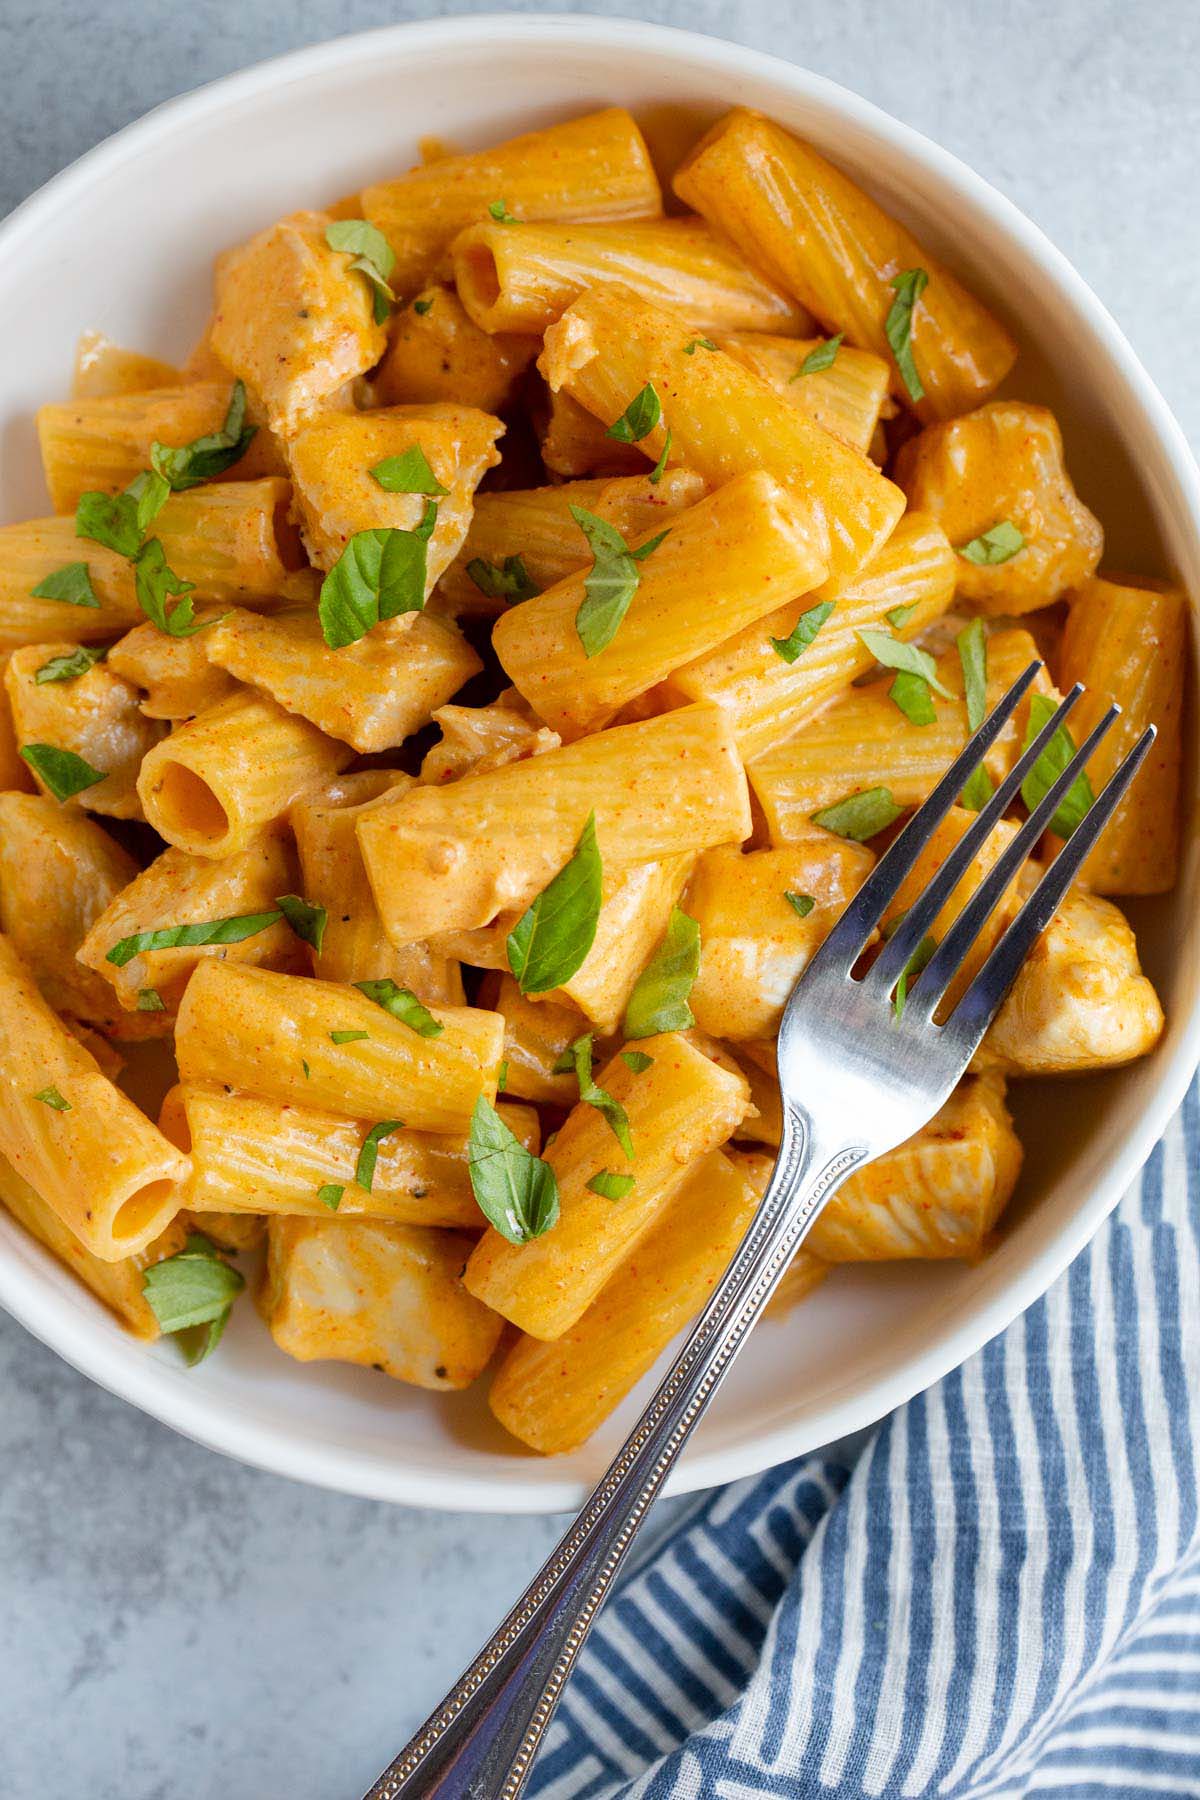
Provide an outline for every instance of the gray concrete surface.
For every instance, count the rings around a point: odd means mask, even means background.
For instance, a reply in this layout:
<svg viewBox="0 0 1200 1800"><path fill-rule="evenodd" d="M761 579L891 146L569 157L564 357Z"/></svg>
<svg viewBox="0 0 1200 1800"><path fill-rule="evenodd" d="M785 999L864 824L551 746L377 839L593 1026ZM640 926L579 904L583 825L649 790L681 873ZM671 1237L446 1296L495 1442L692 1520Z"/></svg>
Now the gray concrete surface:
<svg viewBox="0 0 1200 1800"><path fill-rule="evenodd" d="M480 1519L401 1510L335 1497L244 1469L188 1443L88 1383L6 1318L0 1318L0 1795L7 1800L85 1793L93 1800L352 1800L446 1686L552 1543L560 1521ZM875 0L648 0L593 4L568 10L658 18L772 50L853 87L954 150L1014 199L1064 249L1118 317L1194 440L1200 431L1200 374L1196 296L1200 281L1200 214L1194 201L1200 13L1191 0L1136 7L1094 0L912 0L902 8ZM482 10L379 0L164 0L155 8L128 0L0 0L0 213L94 143L164 98L284 49L401 18Z"/></svg>

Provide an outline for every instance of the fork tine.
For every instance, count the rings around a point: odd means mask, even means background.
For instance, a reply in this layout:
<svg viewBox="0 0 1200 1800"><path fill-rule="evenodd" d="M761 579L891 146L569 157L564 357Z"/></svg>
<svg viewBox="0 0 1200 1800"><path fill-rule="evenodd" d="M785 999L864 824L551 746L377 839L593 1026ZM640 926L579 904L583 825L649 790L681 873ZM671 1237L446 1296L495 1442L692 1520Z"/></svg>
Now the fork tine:
<svg viewBox="0 0 1200 1800"><path fill-rule="evenodd" d="M1009 928L1002 935L949 1018L944 1031L953 1034L965 1055L972 1054L1009 990L1033 944L1049 922L1138 771L1158 732L1151 724L1127 754L1077 828L1047 870Z"/></svg>
<svg viewBox="0 0 1200 1800"><path fill-rule="evenodd" d="M1078 682L1066 695L1052 717L1013 766L904 917L865 978L872 988L890 993L964 873L996 825L1016 797L1027 776L1058 731L1084 690Z"/></svg>
<svg viewBox="0 0 1200 1800"><path fill-rule="evenodd" d="M935 828L951 807L971 773L982 760L1012 716L1042 666L1039 660L1030 664L987 717L923 803L885 853L825 939L809 966L814 974L835 964L844 972L856 960L902 882L915 863Z"/></svg>
<svg viewBox="0 0 1200 1800"><path fill-rule="evenodd" d="M971 896L920 976L920 997L916 1004L918 1013L929 1017L993 910L1049 825L1062 800L1122 710L1115 704L1108 709Z"/></svg>

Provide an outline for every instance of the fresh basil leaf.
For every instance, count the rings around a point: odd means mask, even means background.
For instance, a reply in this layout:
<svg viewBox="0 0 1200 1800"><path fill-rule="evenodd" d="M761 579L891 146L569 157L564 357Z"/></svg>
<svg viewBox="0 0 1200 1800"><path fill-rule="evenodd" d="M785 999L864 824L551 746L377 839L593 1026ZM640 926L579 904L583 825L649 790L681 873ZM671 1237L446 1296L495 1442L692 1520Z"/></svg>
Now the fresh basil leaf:
<svg viewBox="0 0 1200 1800"><path fill-rule="evenodd" d="M194 584L176 575L167 564L161 540L154 538L145 543L134 560L135 591L139 605L148 618L168 635L178 638L190 637L218 620L195 621L192 595ZM168 614L166 608L168 596L182 596Z"/></svg>
<svg viewBox="0 0 1200 1800"><path fill-rule="evenodd" d="M921 727L935 724L937 716L925 677L903 670L897 673L889 689L889 697L911 724Z"/></svg>
<svg viewBox="0 0 1200 1800"><path fill-rule="evenodd" d="M384 323L396 298L388 282L395 265L395 255L384 234L365 220L343 220L333 222L326 228L325 239L330 248L351 255L350 270L364 275L372 290L374 319L376 324Z"/></svg>
<svg viewBox="0 0 1200 1800"><path fill-rule="evenodd" d="M421 446L415 443L400 454L385 458L370 469L370 474L385 492L430 496L445 496L451 491L437 479Z"/></svg>
<svg viewBox="0 0 1200 1800"><path fill-rule="evenodd" d="M955 637L962 670L968 732L972 736L982 724L987 712L987 641L982 619L975 618ZM961 792L960 802L965 809L980 811L993 794L993 784L982 761L971 773Z"/></svg>
<svg viewBox="0 0 1200 1800"><path fill-rule="evenodd" d="M885 785L852 794L839 802L811 814L812 821L835 834L854 841L864 842L888 827L900 817L904 809L896 804L890 791Z"/></svg>
<svg viewBox="0 0 1200 1800"><path fill-rule="evenodd" d="M1024 780L1021 792L1026 807L1032 812L1070 763L1078 748L1066 726L1060 726ZM1050 831L1064 839L1069 838L1094 804L1095 794L1085 769L1075 779L1057 808L1049 825ZM1055 702L1045 695L1035 694L1031 696L1024 748L1029 748L1057 710Z"/></svg>
<svg viewBox="0 0 1200 1800"><path fill-rule="evenodd" d="M502 199L491 201L488 207L488 211L492 219L499 223L509 224L519 222L507 207L507 203Z"/></svg>
<svg viewBox="0 0 1200 1800"><path fill-rule="evenodd" d="M329 1183L319 1187L317 1191L318 1201L333 1211L337 1211L345 1190L344 1185Z"/></svg>
<svg viewBox="0 0 1200 1800"><path fill-rule="evenodd" d="M551 1068L551 1075L570 1074L574 1073L575 1065L573 1046L569 1046L556 1059Z"/></svg>
<svg viewBox="0 0 1200 1800"><path fill-rule="evenodd" d="M329 1032L331 1042L337 1046L368 1039L370 1034L365 1029L342 1029Z"/></svg>
<svg viewBox="0 0 1200 1800"><path fill-rule="evenodd" d="M632 551L616 528L580 506L571 504L570 511L586 538L593 555L593 566L584 579L585 596L576 613L575 627L586 657L595 656L612 641L638 588L640 576L637 566L659 546L667 534L665 530Z"/></svg>
<svg viewBox="0 0 1200 1800"><path fill-rule="evenodd" d="M209 921L177 925L140 932L118 940L106 954L106 962L122 968L136 956L155 950L241 942L278 922L283 915L278 909L260 913L231 916Z"/></svg>
<svg viewBox="0 0 1200 1800"><path fill-rule="evenodd" d="M319 956L322 950L328 915L324 907L307 902L303 897L291 893L276 897L276 904L289 926L296 935L311 946Z"/></svg>
<svg viewBox="0 0 1200 1800"><path fill-rule="evenodd" d="M610 1201L617 1201L624 1198L635 1185L635 1177L630 1174L624 1174L602 1169L585 1184L588 1190Z"/></svg>
<svg viewBox="0 0 1200 1800"><path fill-rule="evenodd" d="M894 356L897 368L912 402L918 402L924 397L925 391L914 361L911 343L914 309L928 282L928 274L924 269L916 268L899 273L888 284L897 293L885 321L885 334Z"/></svg>
<svg viewBox="0 0 1200 1800"><path fill-rule="evenodd" d="M706 336L699 336L689 341L684 347L683 354L694 355L696 349L701 347L714 352L719 348L712 339Z"/></svg>
<svg viewBox="0 0 1200 1800"><path fill-rule="evenodd" d="M506 1059L501 1062L498 1073L497 1082L497 1094L502 1095L506 1092L508 1079L509 1065L508 1060Z"/></svg>
<svg viewBox="0 0 1200 1800"><path fill-rule="evenodd" d="M800 918L805 918L814 910L816 903L814 896L789 891L785 891L784 898Z"/></svg>
<svg viewBox="0 0 1200 1800"><path fill-rule="evenodd" d="M432 308L433 303L433 299L415 299L412 303L412 309L418 316L426 316Z"/></svg>
<svg viewBox="0 0 1200 1800"><path fill-rule="evenodd" d="M664 938L635 983L626 1008L624 1032L627 1039L638 1039L669 1031L686 1030L694 1024L694 1017L686 1001L699 972L701 943L699 924L676 905L672 909Z"/></svg>
<svg viewBox="0 0 1200 1800"><path fill-rule="evenodd" d="M507 1241L520 1246L552 1228L559 1218L559 1193L553 1167L524 1147L483 1095L479 1096L472 1115L468 1146L469 1175L476 1201L485 1216Z"/></svg>
<svg viewBox="0 0 1200 1800"><path fill-rule="evenodd" d="M898 630L908 623L918 608L918 603L914 602L895 607L887 611L885 615L888 622L894 629Z"/></svg>
<svg viewBox="0 0 1200 1800"><path fill-rule="evenodd" d="M403 1122L398 1119L379 1122L370 1128L360 1150L355 1169L355 1183L367 1193L371 1192L376 1167L379 1145L382 1140L402 1128Z"/></svg>
<svg viewBox="0 0 1200 1800"><path fill-rule="evenodd" d="M64 1097L56 1086L50 1085L34 1094L33 1098L45 1104L54 1110L62 1112L72 1110L72 1105Z"/></svg>
<svg viewBox="0 0 1200 1800"><path fill-rule="evenodd" d="M137 475L124 491L135 503L135 522L140 539L144 540L147 531L170 497L170 488L164 477L154 470L146 470Z"/></svg>
<svg viewBox="0 0 1200 1800"><path fill-rule="evenodd" d="M788 637L781 639L772 637L770 641L777 654L787 663L793 664L803 651L811 645L823 625L835 610L835 602L827 601L813 606L801 614Z"/></svg>
<svg viewBox="0 0 1200 1800"><path fill-rule="evenodd" d="M139 989L137 995L137 1010L144 1012L157 1012L166 1010L164 1002L156 989L150 987Z"/></svg>
<svg viewBox="0 0 1200 1800"><path fill-rule="evenodd" d="M662 450L654 468L651 472L649 478L651 485L657 486L661 481L666 470L673 440L673 431L668 427L665 437Z"/></svg>
<svg viewBox="0 0 1200 1800"><path fill-rule="evenodd" d="M407 612L424 609L428 543L437 520L436 502L428 501L421 524L409 531L393 528L375 528L353 534L322 584L318 608L326 643L332 648L341 648L360 639L379 622Z"/></svg>
<svg viewBox="0 0 1200 1800"><path fill-rule="evenodd" d="M537 596L542 590L535 585L529 576L521 554L507 555L501 564L489 562L482 558L471 558L466 567L466 573L478 590L490 599L500 599L511 606Z"/></svg>
<svg viewBox="0 0 1200 1800"><path fill-rule="evenodd" d="M95 491L83 492L77 504L75 523L76 536L95 541L121 555L131 559L138 554L144 533L138 522L138 502L128 491L114 495Z"/></svg>
<svg viewBox="0 0 1200 1800"><path fill-rule="evenodd" d="M621 1051L621 1060L635 1073L643 1073L653 1065L654 1059L642 1051Z"/></svg>
<svg viewBox="0 0 1200 1800"><path fill-rule="evenodd" d="M589 1032L576 1039L571 1047L571 1058L579 1089L580 1102L592 1106L604 1117L626 1156L632 1161L634 1152L627 1114L623 1106L595 1082L592 1072L593 1034Z"/></svg>
<svg viewBox="0 0 1200 1800"><path fill-rule="evenodd" d="M20 747L19 754L60 803L104 780L105 772L95 769L82 757L71 751L47 744L32 743Z"/></svg>
<svg viewBox="0 0 1200 1800"><path fill-rule="evenodd" d="M303 1059L301 1063L303 1073L306 1079L311 1079L311 1072L310 1067L307 1061Z"/></svg>
<svg viewBox="0 0 1200 1800"><path fill-rule="evenodd" d="M840 333L816 345L808 354L790 381L794 382L804 376L824 372L833 366L844 335Z"/></svg>
<svg viewBox="0 0 1200 1800"><path fill-rule="evenodd" d="M92 587L87 562L77 561L65 565L47 575L30 590L31 597L48 599L86 608L98 609L100 603Z"/></svg>
<svg viewBox="0 0 1200 1800"><path fill-rule="evenodd" d="M894 1013L897 1020L902 1017L906 1003L909 985L929 963L937 947L937 940L927 934L920 942L899 976L893 999Z"/></svg>
<svg viewBox="0 0 1200 1800"><path fill-rule="evenodd" d="M661 402L653 384L647 383L632 400L622 414L607 430L606 436L620 442L632 444L638 442L657 426L662 416Z"/></svg>
<svg viewBox="0 0 1200 1800"><path fill-rule="evenodd" d="M935 660L915 644L901 640L875 628L861 628L855 633L865 648L884 667L906 672L919 677L932 689L947 700L954 696L939 679Z"/></svg>
<svg viewBox="0 0 1200 1800"><path fill-rule="evenodd" d="M186 1360L193 1365L203 1360L218 1344L236 1297L246 1285L242 1274L221 1258L211 1241L199 1233L190 1233L183 1251L150 1266L143 1274L144 1294L164 1334L187 1332L196 1327L208 1328L193 1344L182 1343Z"/></svg>
<svg viewBox="0 0 1200 1800"><path fill-rule="evenodd" d="M360 982L354 984L365 996L422 1037L429 1038L440 1036L445 1028L409 989L398 986L390 977L379 980Z"/></svg>
<svg viewBox="0 0 1200 1800"><path fill-rule="evenodd" d="M593 946L602 899L602 864L593 811L589 815L571 858L523 914L505 940L509 967L524 994L545 992L561 986L579 970Z"/></svg>
<svg viewBox="0 0 1200 1800"><path fill-rule="evenodd" d="M1023 549L1026 541L1022 532L1011 521L1003 520L957 549L957 555L977 565L993 566L1005 563Z"/></svg>
<svg viewBox="0 0 1200 1800"><path fill-rule="evenodd" d="M97 650L81 644L69 653L51 658L36 671L34 684L39 685L77 679L103 660L107 652L105 648Z"/></svg>
<svg viewBox="0 0 1200 1800"><path fill-rule="evenodd" d="M150 457L153 470L163 478L173 492L184 491L223 473L242 458L256 434L257 426L245 424L246 399L244 386L240 379L234 382L223 425L218 431L203 435L182 446L171 447L154 440L151 445Z"/></svg>

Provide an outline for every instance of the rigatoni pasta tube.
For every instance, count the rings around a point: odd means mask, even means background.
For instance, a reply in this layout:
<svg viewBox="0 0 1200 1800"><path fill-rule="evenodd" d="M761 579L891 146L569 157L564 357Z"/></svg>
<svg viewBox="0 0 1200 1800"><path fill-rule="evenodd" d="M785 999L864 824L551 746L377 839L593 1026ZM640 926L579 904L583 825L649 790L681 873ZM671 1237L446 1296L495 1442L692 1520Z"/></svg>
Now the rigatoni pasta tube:
<svg viewBox="0 0 1200 1800"><path fill-rule="evenodd" d="M513 1245L491 1227L473 1252L465 1274L469 1291L535 1338L556 1339L581 1317L615 1269L632 1251L682 1185L692 1167L732 1136L750 1100L744 1080L717 1064L675 1032L640 1041L639 1048L653 1061L638 1074L617 1056L598 1075L599 1084L626 1109L635 1152L627 1160L602 1114L582 1102L574 1108L545 1155L559 1183L560 1217L553 1229L522 1245ZM588 1190L587 1183L602 1170L634 1174L635 1186L617 1203Z"/></svg>
<svg viewBox="0 0 1200 1800"><path fill-rule="evenodd" d="M510 404L522 376L542 348L540 337L486 332L470 318L453 288L430 284L414 299L414 303L393 313L387 352L372 378L373 394L382 405L452 401L495 415Z"/></svg>
<svg viewBox="0 0 1200 1800"><path fill-rule="evenodd" d="M148 619L117 640L106 657L106 666L140 690L139 707L148 719L185 720L228 698L239 685L229 674L209 662L206 647L209 635L207 629L179 639L171 636ZM197 608L195 619L207 627L221 615L215 606Z"/></svg>
<svg viewBox="0 0 1200 1800"><path fill-rule="evenodd" d="M363 810L389 791L401 791L413 785L412 778L399 771L365 770L335 780L302 796L292 807L290 817L300 859L303 893L311 903L326 908L327 920L321 946L314 959L315 974L328 981L349 982L389 978L414 992L424 1004L462 1005L464 997L458 962L419 942L397 949L384 932L362 861L355 828Z"/></svg>
<svg viewBox="0 0 1200 1800"><path fill-rule="evenodd" d="M189 1164L137 1107L103 1074L95 1060L48 1007L8 940L0 937L0 1152L90 1251L103 1260L115 1261L140 1251L163 1230L180 1207Z"/></svg>
<svg viewBox="0 0 1200 1800"><path fill-rule="evenodd" d="M651 860L746 837L752 828L745 779L724 715L715 707L687 707L649 720L617 727L486 774L470 775L437 789L421 786L372 810L358 821L359 842L384 927L398 945L441 931L468 929L489 923L500 911L528 904L569 860L590 813L594 812L601 856L615 864Z"/></svg>
<svg viewBox="0 0 1200 1800"><path fill-rule="evenodd" d="M170 843L200 856L225 857L244 847L257 830L279 818L302 792L329 779L351 760L353 752L301 718L288 713L269 697L244 688L176 730L144 758L137 786L147 820Z"/></svg>
<svg viewBox="0 0 1200 1800"><path fill-rule="evenodd" d="M1081 884L1105 894L1153 894L1169 890L1176 880L1180 829L1181 733L1187 638L1187 598L1178 588L1093 578L1072 599L1058 663L1059 682L1065 689L1080 681L1086 690L1069 721L1075 743L1081 743L1113 700L1119 703L1123 712L1087 766L1097 793L1147 726L1156 725L1158 734L1143 766L1080 871Z"/></svg>
<svg viewBox="0 0 1200 1800"><path fill-rule="evenodd" d="M144 1273L150 1266L183 1250L187 1235L186 1225L177 1217L139 1253L108 1262L89 1251L57 1214L4 1158L0 1156L0 1204L137 1338L151 1342L161 1335L158 1322L144 1293Z"/></svg>
<svg viewBox="0 0 1200 1800"><path fill-rule="evenodd" d="M528 490L487 491L477 495L470 527L459 557L442 577L432 603L435 608L452 612L501 613L504 601L487 595L471 573L471 564L498 567L517 554L530 582L541 592L588 563L589 551L570 509L579 505L615 527L628 542L639 541L665 527L674 516L701 499L706 489L701 477L685 470L667 470L656 485L646 474L591 479Z"/></svg>
<svg viewBox="0 0 1200 1800"><path fill-rule="evenodd" d="M808 145L759 113L737 107L711 128L678 169L673 183L678 196L733 240L778 283L794 295L831 331L845 333L851 343L892 360L885 324L896 296L892 278L911 269L924 269L929 281L913 312L912 352L925 394L917 409L924 418L943 418L965 411L993 390L1013 366L1018 350L1009 333L956 278L845 174ZM911 398L896 372L892 391L907 401Z"/></svg>
<svg viewBox="0 0 1200 1800"><path fill-rule="evenodd" d="M151 463L151 447L156 441L176 447L221 430L230 401L230 382L195 383L43 406L36 417L44 471L55 512L72 513L84 491L120 491ZM285 473L280 455L268 431L259 428L241 459L224 473L228 481Z"/></svg>
<svg viewBox="0 0 1200 1800"><path fill-rule="evenodd" d="M326 1110L359 1119L397 1119L414 1130L465 1134L478 1096L494 1099L503 1044L504 1023L498 1016L476 1008L435 1008L432 1015L443 1028L438 1035L423 1036L352 987L212 960L200 965L189 982L180 1007L175 1043L181 1080L228 1082L267 1099ZM345 1040L344 1033L367 1033Z"/></svg>
<svg viewBox="0 0 1200 1800"><path fill-rule="evenodd" d="M573 1070L556 1072L556 1064L587 1029L587 1018L572 1003L526 997L507 969L488 975L480 989L480 1000L505 1019L505 1093L536 1102L570 1106L578 1096L578 1083Z"/></svg>
<svg viewBox="0 0 1200 1800"><path fill-rule="evenodd" d="M791 298L748 266L735 249L700 220L675 218L623 224L528 223L517 226L488 222L470 227L456 238L452 247L454 277L460 299L473 319L490 332L544 333L582 291L598 282L617 281L655 305L675 307L691 326L706 332L751 331L800 334L808 321L805 313Z"/></svg>
<svg viewBox="0 0 1200 1800"><path fill-rule="evenodd" d="M551 1343L524 1335L503 1358L489 1394L490 1411L514 1436L545 1455L566 1452L585 1442L642 1377L675 1335L698 1311L721 1279L754 1215L761 1194L748 1172L748 1159L717 1150L697 1164L625 1261L621 1262L581 1318Z"/></svg>
<svg viewBox="0 0 1200 1800"><path fill-rule="evenodd" d="M812 833L811 814L857 792L884 785L901 808L919 806L966 743L968 730L959 657L953 648L938 660L938 678L956 696L951 700L935 697L935 723L913 726L890 698L891 677L855 688L746 767L774 844L794 842ZM1030 634L1019 628L994 632L988 639L987 708L991 709L1038 654ZM1029 705L1026 698L994 743L984 763L993 781L1001 780L1021 752ZM1055 694L1043 669L1036 678L1031 693Z"/></svg>
<svg viewBox="0 0 1200 1800"><path fill-rule="evenodd" d="M770 476L758 470L735 478L674 520L666 537L639 565L637 588L611 640L589 655L582 640L581 609L587 600L587 574L572 574L547 592L510 610L497 621L492 640L505 671L539 716L565 737L576 737L607 724L622 707L696 656L709 650L823 580L827 570L813 550L804 506Z"/></svg>
<svg viewBox="0 0 1200 1800"><path fill-rule="evenodd" d="M639 129L628 111L614 107L525 134L486 150L439 158L392 180L366 187L361 196L362 214L387 237L396 258L391 284L405 296L442 268L453 239L465 227L486 218L490 207L500 198L509 211L521 220L620 221L660 217L662 209L659 184Z"/></svg>
<svg viewBox="0 0 1200 1800"><path fill-rule="evenodd" d="M187 1190L187 1208L201 1216L211 1212L327 1217L330 1207L319 1191L330 1184L344 1189L335 1207L341 1217L371 1217L422 1225L482 1229L485 1221L474 1199L469 1175L466 1138L400 1129L380 1141L370 1192L355 1183L356 1163L370 1123L307 1107L265 1099L212 1082L188 1082L175 1091L183 1110L184 1127L166 1130L191 1156L193 1174ZM505 1123L536 1153L539 1139L536 1114L529 1108L500 1102Z"/></svg>
<svg viewBox="0 0 1200 1800"><path fill-rule="evenodd" d="M869 450L887 397L889 365L873 353L841 344L829 366L805 372L805 361L822 347L822 339L799 339L754 333L729 333L718 336L718 346L765 381L783 398L803 411L821 427L865 453Z"/></svg>
<svg viewBox="0 0 1200 1800"><path fill-rule="evenodd" d="M180 370L170 364L141 352L117 345L102 332L90 330L82 332L77 343L71 391L73 397L88 400L140 392L146 389L177 384L182 376Z"/></svg>
<svg viewBox="0 0 1200 1800"><path fill-rule="evenodd" d="M503 1321L472 1298L463 1285L462 1269L473 1240L465 1233L385 1222L330 1217L323 1219L273 1218L269 1225L267 1269L260 1307L277 1346L300 1361L329 1359L366 1366L416 1386L443 1391L468 1387L492 1358Z"/></svg>
<svg viewBox="0 0 1200 1800"><path fill-rule="evenodd" d="M689 851L655 861L607 869L604 874L603 897L592 947L580 967L557 992L578 1006L598 1033L615 1033L635 982L666 929L671 911L681 894L695 859Z"/></svg>
<svg viewBox="0 0 1200 1800"><path fill-rule="evenodd" d="M862 628L884 629L905 640L913 637L939 617L952 602L955 586L954 555L939 525L925 514L904 514L889 540L858 574L843 582L827 582L673 672L668 691L684 700L717 702L730 716L742 756L749 762L789 736L874 665L874 659L858 635ZM785 644L803 614L827 603L833 607L810 644L790 663L776 650L773 639ZM894 628L886 615L898 608L906 609L902 623Z"/></svg>
<svg viewBox="0 0 1200 1800"><path fill-rule="evenodd" d="M656 458L662 450L668 428L672 433L671 458L717 485L751 469L765 469L809 507L813 548L835 578L847 578L880 549L904 509L903 496L866 457L831 436L735 359L692 339L677 313L647 305L619 286L604 284L582 294L547 333L539 366L552 389L563 389L609 427L647 383L653 385L661 403L663 417L638 445Z"/></svg>

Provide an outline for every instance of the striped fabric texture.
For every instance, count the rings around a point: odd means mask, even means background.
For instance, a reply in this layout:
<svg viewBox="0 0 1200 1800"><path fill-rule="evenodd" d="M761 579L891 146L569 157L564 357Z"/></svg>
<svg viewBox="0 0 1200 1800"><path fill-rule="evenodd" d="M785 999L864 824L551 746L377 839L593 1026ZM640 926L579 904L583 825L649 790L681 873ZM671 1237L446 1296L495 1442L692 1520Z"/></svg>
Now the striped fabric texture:
<svg viewBox="0 0 1200 1800"><path fill-rule="evenodd" d="M817 1456L701 1497L630 1575L599 1618L549 1734L530 1789L538 1800L854 1800L935 1795L960 1800L1105 1800L1200 1795L1200 1542L1195 1455L1200 1417L1200 1088L1195 1087L1138 1180L1096 1239L1044 1299L958 1371L883 1422L850 1468Z"/></svg>

